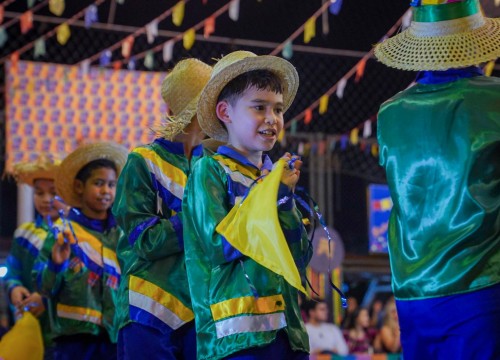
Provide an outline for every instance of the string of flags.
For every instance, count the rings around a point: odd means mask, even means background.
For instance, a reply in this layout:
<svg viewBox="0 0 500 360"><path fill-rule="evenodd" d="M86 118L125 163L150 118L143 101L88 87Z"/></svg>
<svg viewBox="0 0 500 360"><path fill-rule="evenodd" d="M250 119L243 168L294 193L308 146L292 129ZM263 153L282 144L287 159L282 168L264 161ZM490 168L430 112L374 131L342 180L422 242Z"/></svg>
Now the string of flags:
<svg viewBox="0 0 500 360"><path fill-rule="evenodd" d="M3 23L5 4L0 9L0 31L7 35L6 29L15 24L19 21L21 33L25 34L33 28L33 14L37 11L46 6L50 3L50 0L45 0L35 6L30 8L18 17L13 18L7 22ZM7 37L4 42L5 44Z"/></svg>

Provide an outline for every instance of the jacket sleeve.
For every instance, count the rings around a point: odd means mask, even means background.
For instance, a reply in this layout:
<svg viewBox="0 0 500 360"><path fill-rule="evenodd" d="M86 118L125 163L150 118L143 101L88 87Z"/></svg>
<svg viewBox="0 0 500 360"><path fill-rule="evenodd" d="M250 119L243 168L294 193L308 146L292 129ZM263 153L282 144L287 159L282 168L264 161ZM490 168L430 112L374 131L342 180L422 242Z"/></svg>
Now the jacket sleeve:
<svg viewBox="0 0 500 360"><path fill-rule="evenodd" d="M20 244L18 238L14 237L11 248L6 260L6 265L8 270L5 278L6 282L7 290L9 295L13 288L19 286L23 286L28 288L28 285L23 283L23 274L26 270L23 261L24 256L23 252L25 251Z"/></svg>
<svg viewBox="0 0 500 360"><path fill-rule="evenodd" d="M118 223L125 233L127 239L134 252L139 256L150 261L169 256L183 251L182 221L181 214L164 214L165 208L159 199L159 195L153 186L152 176L142 156L136 153L131 153L119 178L113 210L114 215Z"/></svg>
<svg viewBox="0 0 500 360"><path fill-rule="evenodd" d="M242 257L243 255L237 250L222 236L216 232L216 228L220 222L224 219L231 209L227 199L227 184L226 173L215 160L209 157L204 157L197 162L193 171L188 180L183 202L183 212L185 241L190 243L191 248L199 246L201 251L210 259L214 266L226 263Z"/></svg>

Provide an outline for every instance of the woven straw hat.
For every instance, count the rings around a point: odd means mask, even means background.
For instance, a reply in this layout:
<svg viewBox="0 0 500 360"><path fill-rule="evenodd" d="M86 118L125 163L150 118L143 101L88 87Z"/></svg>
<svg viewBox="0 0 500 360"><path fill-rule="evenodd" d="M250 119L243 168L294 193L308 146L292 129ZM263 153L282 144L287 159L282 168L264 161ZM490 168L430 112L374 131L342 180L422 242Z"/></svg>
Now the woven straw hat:
<svg viewBox="0 0 500 360"><path fill-rule="evenodd" d="M77 174L83 167L92 161L102 159L107 159L114 162L117 168L117 178L126 163L128 152L123 146L110 142L95 142L80 146L66 157L61 164L57 173L55 181L56 189L58 193L68 205L75 207L81 206L81 201L79 196L74 190L74 185Z"/></svg>
<svg viewBox="0 0 500 360"><path fill-rule="evenodd" d="M225 56L217 62L213 69L212 76L203 90L201 94L201 101L199 101L197 114L199 123L204 132L210 137L223 142L228 142L228 133L217 117L215 111L218 97L225 86L232 80L243 73L255 70L268 70L274 73L280 78L284 88L283 90L284 110L285 112L292 103L297 92L299 81L298 75L296 70L291 63L281 58L273 56L258 56L252 52L244 51L236 51Z"/></svg>
<svg viewBox="0 0 500 360"><path fill-rule="evenodd" d="M55 180L56 175L60 162L61 161L55 161L49 157L45 155L40 155L37 160L33 162L29 162L19 163L14 165L11 174L18 183L24 183L30 186L34 186L34 181L37 179L44 179Z"/></svg>
<svg viewBox="0 0 500 360"><path fill-rule="evenodd" d="M500 57L500 19L493 19L484 17L478 0L423 0L419 1L414 0L417 4L413 8L413 18L409 28L397 35L375 46L375 56L383 63L388 66L404 70L422 71L427 70L446 70L450 68L466 67L493 60Z"/></svg>
<svg viewBox="0 0 500 360"><path fill-rule="evenodd" d="M210 78L212 67L196 59L187 59L179 62L165 78L162 83L161 94L163 99L173 114L165 116L165 124L156 132L161 136L171 140L182 131L188 125L196 114L196 110L201 91Z"/></svg>

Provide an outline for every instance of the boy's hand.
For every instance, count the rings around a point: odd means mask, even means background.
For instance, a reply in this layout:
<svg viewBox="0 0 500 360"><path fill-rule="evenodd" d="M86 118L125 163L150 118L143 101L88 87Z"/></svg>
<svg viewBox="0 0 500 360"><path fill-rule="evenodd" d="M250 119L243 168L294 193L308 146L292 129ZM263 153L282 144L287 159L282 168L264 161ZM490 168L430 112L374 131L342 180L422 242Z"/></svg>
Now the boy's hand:
<svg viewBox="0 0 500 360"><path fill-rule="evenodd" d="M77 243L69 229L66 229L58 234L57 239L52 249L52 261L56 264L60 265L65 261L69 259L71 251L70 248L70 244Z"/></svg>
<svg viewBox="0 0 500 360"><path fill-rule="evenodd" d="M302 166L302 162L299 156L293 155L293 156L288 152L280 159L285 160L286 164L281 180L282 183L288 186L291 191L294 191L296 185L299 179L300 175L300 167ZM292 163L293 167L294 168L290 168L289 163Z"/></svg>
<svg viewBox="0 0 500 360"><path fill-rule="evenodd" d="M16 307L17 307L21 304L24 299L30 296L30 293L28 289L23 286L16 286L11 290L10 299L12 304Z"/></svg>
<svg viewBox="0 0 500 360"><path fill-rule="evenodd" d="M36 292L34 292L29 296L22 301L18 308L19 311L22 312L28 311L32 313L35 317L39 317L45 310L45 306L44 306L42 298L40 294Z"/></svg>

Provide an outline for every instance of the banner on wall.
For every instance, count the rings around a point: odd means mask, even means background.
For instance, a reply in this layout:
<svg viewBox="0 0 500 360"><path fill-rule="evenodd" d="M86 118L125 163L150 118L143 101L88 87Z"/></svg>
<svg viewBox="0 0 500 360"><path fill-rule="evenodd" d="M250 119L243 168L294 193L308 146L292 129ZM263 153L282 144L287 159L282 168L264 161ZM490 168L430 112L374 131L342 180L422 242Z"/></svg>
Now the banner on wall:
<svg viewBox="0 0 500 360"><path fill-rule="evenodd" d="M19 61L15 64L7 63L6 82L6 168L8 172L16 162L35 160L40 153L50 154L56 159L62 159L82 142L96 140L117 142L129 149L150 142L155 138L151 128L159 125L166 110L166 106L161 97L161 83L165 75L164 73L91 68L86 71L80 67L36 62Z"/></svg>
<svg viewBox="0 0 500 360"><path fill-rule="evenodd" d="M368 198L369 238L369 251L373 253L387 253L388 249L387 234L390 214L393 204L390 195L389 189L387 185L375 184L370 184L368 187Z"/></svg>

